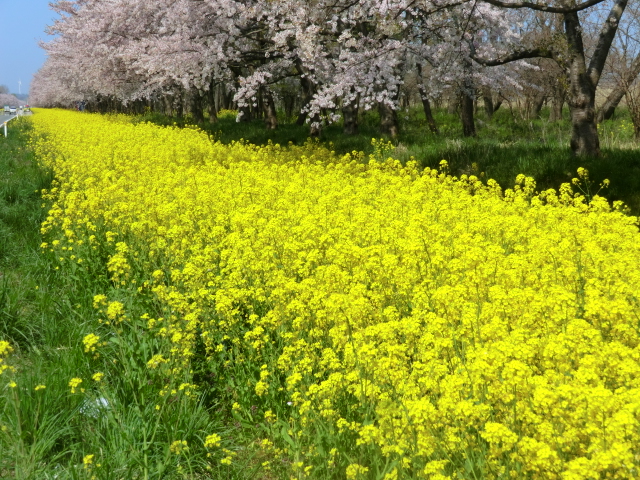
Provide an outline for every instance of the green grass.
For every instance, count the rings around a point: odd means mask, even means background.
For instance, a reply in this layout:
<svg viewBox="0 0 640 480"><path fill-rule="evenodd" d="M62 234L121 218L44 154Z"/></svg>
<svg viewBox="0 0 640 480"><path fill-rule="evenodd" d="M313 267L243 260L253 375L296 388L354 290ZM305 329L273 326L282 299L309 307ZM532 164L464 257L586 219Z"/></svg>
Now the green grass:
<svg viewBox="0 0 640 480"><path fill-rule="evenodd" d="M40 224L48 214L39 192L53 181L51 173L39 167L27 145L30 126L28 119L11 124L9 138L0 138L0 289L0 339L9 341L14 351L5 361L15 369L0 375L0 478L31 479L97 479L250 478L257 468L252 443L255 439L255 429L249 435L235 426L231 413L221 409L219 396L199 394L191 396L172 392L163 397L158 397L160 375L146 366L145 359L158 348L158 339L145 334L145 321L135 316L154 308L145 297L131 299L121 292L132 320L123 323L116 336L99 324L99 313L93 306L93 296L101 292L118 299L119 290L100 273L61 267L46 249L41 248ZM206 434L217 433L226 439L222 446L238 453L237 460L231 467L219 464L222 453L215 452L209 463L203 443ZM100 356L85 352L83 340L91 332L101 337ZM168 448L176 440L187 440L190 450L178 456ZM83 391L71 392L69 380L81 377ZM91 379L95 372L104 372L104 380L97 382ZM84 466L85 455L94 455L93 464Z"/></svg>
<svg viewBox="0 0 640 480"><path fill-rule="evenodd" d="M571 153L569 143L571 129L567 110L563 121L555 123L547 122L549 111L544 108L540 119L524 120L519 113L503 106L489 122L480 108L477 117L478 138L463 138L461 124L458 117L439 109L434 114L440 129L440 136L429 132L421 108L415 107L399 114L401 134L393 143L397 146L392 156L404 162L414 159L423 167L437 168L442 159L447 159L452 174L483 174L484 179L494 178L504 189L513 186L516 176L522 173L535 179L539 189L556 188L575 177L578 166L587 168L596 187L607 177L611 182L610 187L600 193L611 201L622 200L630 207L632 214L640 216L640 145L633 140L633 129L627 112L620 108L614 120L605 122L599 129L603 157L596 159L575 158ZM237 123L234 118L227 117L214 124L206 124L202 127L223 143L241 140L260 145L270 142L286 145L290 143L300 145L307 141L308 126L297 126L281 116L279 128L275 131L266 130L261 120ZM360 115L360 135L344 136L340 123L323 128L320 140L341 155L355 150L373 154L372 138L384 138L378 130L379 118L375 111ZM173 119L154 112L140 118L163 125L177 124L184 125L189 119Z"/></svg>

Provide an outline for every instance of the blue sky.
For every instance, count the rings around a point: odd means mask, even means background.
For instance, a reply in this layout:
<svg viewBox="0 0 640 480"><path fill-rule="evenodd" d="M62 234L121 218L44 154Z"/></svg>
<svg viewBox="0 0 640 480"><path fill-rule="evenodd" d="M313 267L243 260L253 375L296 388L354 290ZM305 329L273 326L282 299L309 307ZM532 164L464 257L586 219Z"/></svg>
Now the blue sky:
<svg viewBox="0 0 640 480"><path fill-rule="evenodd" d="M22 80L21 93L28 93L29 86L32 77L44 62L45 58L44 52L38 45L38 40L48 40L45 30L46 26L51 24L56 15L49 7L49 0L0 0L0 84L8 86L11 93L18 93L18 80Z"/></svg>

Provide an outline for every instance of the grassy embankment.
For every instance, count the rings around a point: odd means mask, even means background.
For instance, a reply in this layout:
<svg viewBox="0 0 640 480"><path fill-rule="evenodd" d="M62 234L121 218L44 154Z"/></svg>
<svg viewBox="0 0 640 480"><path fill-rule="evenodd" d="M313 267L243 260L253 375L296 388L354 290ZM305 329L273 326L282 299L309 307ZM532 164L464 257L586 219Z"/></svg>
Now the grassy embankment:
<svg viewBox="0 0 640 480"><path fill-rule="evenodd" d="M31 127L28 119L11 123L8 139L0 139L0 341L9 341L11 352L0 347L0 478L31 479L105 478L186 478L195 470L208 470L202 463L185 462L179 453L180 445L172 443L179 437L202 447L206 433L225 430L215 401L208 402L208 409L188 398L172 395L163 402L157 399L158 388L145 363L143 349L153 347L153 341L136 331L127 332L128 336L103 336L108 341L96 346L108 354L100 357L91 348L91 334L100 333L98 313L93 304L94 294L108 290L108 279L97 271L89 276L81 271L60 270L59 263L50 252L42 249L41 222L46 219L48 206L43 203L40 192L51 187L52 174L38 165L28 144ZM247 478L255 468L255 461L248 453L229 466L220 464L211 471L212 477ZM72 379L83 379L74 389ZM2 373L2 365L11 367ZM235 450L240 447L225 444Z"/></svg>

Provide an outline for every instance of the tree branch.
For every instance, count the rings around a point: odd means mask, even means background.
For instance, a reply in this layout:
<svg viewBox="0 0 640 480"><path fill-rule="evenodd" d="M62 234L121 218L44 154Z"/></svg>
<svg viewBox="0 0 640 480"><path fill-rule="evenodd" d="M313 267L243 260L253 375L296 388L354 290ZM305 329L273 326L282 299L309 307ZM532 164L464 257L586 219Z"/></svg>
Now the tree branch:
<svg viewBox="0 0 640 480"><path fill-rule="evenodd" d="M603 69L619 24L620 19L627 5L628 0L616 0L600 32L599 39L588 68L587 73L594 87L598 85L601 75Z"/></svg>
<svg viewBox="0 0 640 480"><path fill-rule="evenodd" d="M551 13L569 13L578 12L603 2L607 0L588 0L583 3L574 6L556 7L545 5L541 5L540 3L531 1L524 1L512 2L500 0L481 0L492 5L504 8L529 8L535 10Z"/></svg>
<svg viewBox="0 0 640 480"><path fill-rule="evenodd" d="M535 48L514 52L509 54L504 57L497 59L492 59L490 60L481 58L476 56L475 47L471 46L471 53L470 57L476 62L484 66L497 66L506 64L514 61L531 58L554 58L554 53L550 50L546 48Z"/></svg>

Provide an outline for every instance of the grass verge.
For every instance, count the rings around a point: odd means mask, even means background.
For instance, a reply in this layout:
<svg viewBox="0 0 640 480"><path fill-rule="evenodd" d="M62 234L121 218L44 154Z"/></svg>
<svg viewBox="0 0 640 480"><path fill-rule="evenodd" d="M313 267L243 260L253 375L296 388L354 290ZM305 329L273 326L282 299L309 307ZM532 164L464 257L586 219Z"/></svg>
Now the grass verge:
<svg viewBox="0 0 640 480"><path fill-rule="evenodd" d="M113 479L220 478L250 478L255 470L253 455L249 449L239 444L222 445L243 459L231 466L195 460L208 458L204 444L209 434L218 434L244 442L242 431L223 417L216 399L209 399L205 407L201 395L175 391L158 399L158 379L142 360L141 352L152 347L153 340L144 335L141 320L133 320L114 335L100 329L99 313L94 306L94 296L114 287L98 272L60 270L50 251L41 249L40 223L46 218L48 206L43 203L40 193L54 182L52 174L38 165L28 145L31 126L28 119L13 122L8 139L0 139L0 169L3 173L0 183L0 340L8 342L11 350L5 359L0 347L0 364L11 367L0 372L0 478L31 479L68 479L88 478ZM235 435L228 435L229 428L237 430ZM128 305L133 313L136 305Z"/></svg>

